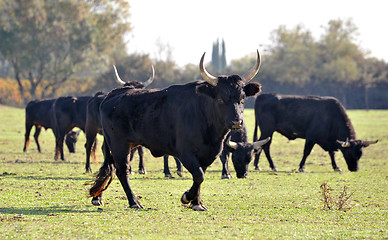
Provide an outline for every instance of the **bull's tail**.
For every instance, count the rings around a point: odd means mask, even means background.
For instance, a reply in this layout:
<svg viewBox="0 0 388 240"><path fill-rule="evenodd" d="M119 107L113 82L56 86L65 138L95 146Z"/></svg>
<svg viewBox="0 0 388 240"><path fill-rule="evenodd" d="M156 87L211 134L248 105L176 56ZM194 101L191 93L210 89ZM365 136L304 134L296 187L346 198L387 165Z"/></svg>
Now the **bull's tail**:
<svg viewBox="0 0 388 240"><path fill-rule="evenodd" d="M104 163L97 174L95 181L93 185L90 189L89 192L89 196L92 197L97 197L101 195L103 191L105 191L108 187L114 178L115 173L115 169L110 151L106 150L104 153L105 157Z"/></svg>
<svg viewBox="0 0 388 240"><path fill-rule="evenodd" d="M91 154L92 160L97 164L95 165L100 166L99 161L98 163L98 158L96 153L97 145L97 137L96 137L93 143L91 150Z"/></svg>

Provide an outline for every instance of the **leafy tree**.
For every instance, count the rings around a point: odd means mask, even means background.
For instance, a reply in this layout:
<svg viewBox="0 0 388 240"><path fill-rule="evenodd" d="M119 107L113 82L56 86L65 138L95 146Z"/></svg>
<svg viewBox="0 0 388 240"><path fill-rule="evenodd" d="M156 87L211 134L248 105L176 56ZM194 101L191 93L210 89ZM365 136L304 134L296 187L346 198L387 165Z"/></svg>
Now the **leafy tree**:
<svg viewBox="0 0 388 240"><path fill-rule="evenodd" d="M360 76L360 80L361 84L364 88L365 92L364 96L365 106L366 110L370 108L369 98L370 96L370 90L375 87L376 87L377 83L382 82L388 82L388 64L383 61L379 60L375 58L370 58L365 60L363 64L362 64L359 72Z"/></svg>
<svg viewBox="0 0 388 240"><path fill-rule="evenodd" d="M106 1L102 0L61 0L57 1L45 0L17 0L15 1L2 1L0 11L0 52L6 61L10 62L22 97L25 102L25 90L29 91L32 98L37 98L40 90L40 98L50 94L54 96L57 91L69 78L81 73L92 72L98 73L100 64L107 61L114 48L123 47L123 34L131 29L127 21L129 5L123 0ZM29 84L28 88L22 84L22 78L27 79Z"/></svg>
<svg viewBox="0 0 388 240"><path fill-rule="evenodd" d="M271 78L283 83L290 83L300 87L302 87L310 82L314 74L316 61L317 61L317 50L315 42L310 31L306 30L302 25L298 25L293 29L289 30L284 26L279 26L279 28L273 31L271 34L272 45L268 46L268 50L270 54L266 60L267 62L267 66L270 66L268 74Z"/></svg>
<svg viewBox="0 0 388 240"><path fill-rule="evenodd" d="M186 66L185 64L182 74L182 83L184 83L198 80L202 80L202 78L199 69L198 64L187 64Z"/></svg>
<svg viewBox="0 0 388 240"><path fill-rule="evenodd" d="M356 27L351 20L330 20L325 30L326 30L319 43L320 49L320 61L318 75L322 84L332 88L335 96L340 97L345 107L347 103L346 95L349 84L353 83L359 79L359 67L364 58L364 54L354 42L358 33Z"/></svg>
<svg viewBox="0 0 388 240"><path fill-rule="evenodd" d="M166 87L173 84L182 83L182 74L180 69L177 64L173 61L156 61L155 64L155 79L152 85L153 86L157 88L161 88Z"/></svg>

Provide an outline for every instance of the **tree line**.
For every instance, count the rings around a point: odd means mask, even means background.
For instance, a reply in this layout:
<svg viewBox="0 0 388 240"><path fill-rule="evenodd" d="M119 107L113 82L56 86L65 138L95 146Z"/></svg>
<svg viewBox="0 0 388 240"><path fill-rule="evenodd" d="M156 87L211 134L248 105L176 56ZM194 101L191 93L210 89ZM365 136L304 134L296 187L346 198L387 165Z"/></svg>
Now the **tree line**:
<svg viewBox="0 0 388 240"><path fill-rule="evenodd" d="M173 60L170 47L159 43L159 54L154 58L147 54L127 54L124 50L127 44L131 48L131 43L126 43L124 36L132 30L129 20L129 4L122 0L107 1L71 0L50 1L46 0L24 0L10 1L0 0L0 103L23 106L30 100L38 98L49 98L67 95L92 95L98 91L108 91L118 86L114 81L112 64L116 64L121 78L128 81L135 80L144 81L151 75L151 64L155 65L156 73L155 80L149 87L160 88L173 84L201 79L197 64L188 64L180 68ZM286 94L321 95L337 97L347 108L388 108L388 63L372 57L357 44L357 28L351 20L336 19L328 22L321 37L316 40L309 30L300 25L290 29L285 26L280 26L271 33L271 43L261 50L262 62L260 73L253 79L262 83L264 92L276 92ZM234 59L227 65L226 60L226 44L223 39L213 43L212 61L207 70L215 74L243 74L253 65L256 57L254 52L239 59ZM247 104L249 108L253 106L252 98Z"/></svg>

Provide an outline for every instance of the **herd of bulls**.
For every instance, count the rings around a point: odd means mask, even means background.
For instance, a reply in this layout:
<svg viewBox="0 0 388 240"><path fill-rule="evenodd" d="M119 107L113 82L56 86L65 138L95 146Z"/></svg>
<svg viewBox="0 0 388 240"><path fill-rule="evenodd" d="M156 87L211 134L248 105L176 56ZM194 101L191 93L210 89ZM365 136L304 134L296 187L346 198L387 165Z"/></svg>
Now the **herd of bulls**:
<svg viewBox="0 0 388 240"><path fill-rule="evenodd" d="M93 205L102 206L102 194L116 174L124 190L131 208L143 208L131 189L129 182L130 160L137 148L140 156L139 172L145 173L142 157L142 146L148 148L153 156L158 157L164 156L166 176L171 176L167 164L168 155L174 156L180 173L183 165L193 177L193 186L182 195L181 202L188 205L194 210L207 211L200 198L200 190L206 170L219 155L223 164L222 178L230 178L227 162L229 155L232 151L232 161L238 178L246 178L251 157L256 156L254 163L257 170L259 156L263 148L272 170L277 171L270 155L270 146L275 130L291 140L298 138L306 139L303 157L298 170L304 172L304 164L314 145L318 144L329 153L334 171L342 171L335 163L334 153L338 150L342 152L350 171L358 171L358 162L362 154L362 148L377 142L357 140L354 129L342 105L334 98L311 96L291 96L275 94L260 94L261 85L251 81L258 72L262 62L258 51L256 65L244 76L233 75L215 77L208 73L204 66L204 53L199 64L201 75L205 81L196 81L178 85L173 85L163 89L144 89L154 80L154 68L151 77L145 82L125 82L121 80L115 67L116 79L123 85L108 93L98 92L92 97L61 97L57 99L31 101L26 108L26 127L24 151L28 148L31 128L35 125L36 129L34 136L39 151L41 150L38 140L41 127L52 128L56 139L55 158L64 160L63 145L65 140L70 152L75 151L75 144L79 132L71 131L76 126L86 133L86 171L91 172L90 157L95 158L96 134L103 134L104 140L102 147L104 161L89 192ZM244 103L247 97L256 95L254 143L249 143L246 129L243 119ZM257 138L257 127L260 127L261 137Z"/></svg>

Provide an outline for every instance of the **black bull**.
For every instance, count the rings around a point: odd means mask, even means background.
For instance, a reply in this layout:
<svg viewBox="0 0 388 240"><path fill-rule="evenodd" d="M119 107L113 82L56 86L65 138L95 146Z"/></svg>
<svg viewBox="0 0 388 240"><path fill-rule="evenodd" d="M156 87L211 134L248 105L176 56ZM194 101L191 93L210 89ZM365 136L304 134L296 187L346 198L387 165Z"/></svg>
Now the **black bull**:
<svg viewBox="0 0 388 240"><path fill-rule="evenodd" d="M92 202L95 206L102 204L102 192L107 188L113 177L114 168L128 199L130 208L143 208L131 189L129 183L129 165L127 157L131 149L139 145L147 147L156 158L168 154L179 158L186 169L193 175L193 186L183 194L181 200L182 204L191 204L191 209L203 211L207 209L203 205L200 199L200 189L207 167L215 160L222 150L224 140L228 132L234 128L242 128L244 104L246 97L255 95L260 91L260 83L248 83L258 72L260 65L260 54L253 69L241 77L236 75L216 77L210 75L205 69L203 64L204 54L201 60L200 65L201 75L207 82L197 81L181 85L174 85L162 90L142 90L112 91L103 101L100 108L101 119L104 133L104 150L105 160L103 165L100 169L94 184L90 190L90 194L93 198Z"/></svg>
<svg viewBox="0 0 388 240"><path fill-rule="evenodd" d="M228 159L231 152L232 154L232 162L236 172L237 178L243 178L247 177L248 171L248 166L255 152L261 150L261 146L269 141L269 137L261 141L257 141L252 144L248 142L248 135L247 130L245 124L243 124L243 127L239 129L234 129L228 133L227 137L227 141L225 141L222 153L220 155L220 159L223 165L222 170L222 179L230 179L231 176L228 165Z"/></svg>
<svg viewBox="0 0 388 240"><path fill-rule="evenodd" d="M35 126L34 140L37 146L38 151L41 152L41 149L39 141L39 137L42 127L46 129L46 130L50 128L53 129L54 127L54 122L52 114L52 106L56 99L45 99L41 100L34 100L29 102L26 107L25 112L25 139L23 151L27 152L29 146L30 140L30 132L33 126ZM66 144L69 150L69 152L74 153L77 140L78 140L79 131L76 132L72 131L67 134L65 138L66 140Z"/></svg>
<svg viewBox="0 0 388 240"><path fill-rule="evenodd" d="M85 145L86 153L86 162L85 166L86 172L92 172L90 165L90 159L92 153L93 155L93 159L96 159L95 150L97 138L96 137L98 133L102 133L102 127L100 119L100 110L99 112L100 105L103 100L107 95L107 93L101 92L97 92L93 97L88 100L86 108L86 118L85 129L86 141ZM155 74L154 68L152 65L152 73L148 80L143 82L137 81L130 81L126 82L121 79L115 66L114 65L115 78L118 83L121 84L123 89L142 89L147 87L153 82ZM143 157L143 151L141 145L138 148L140 160L139 161L139 173L145 174L146 172L144 168ZM131 153L131 160L135 150L135 148Z"/></svg>
<svg viewBox="0 0 388 240"><path fill-rule="evenodd" d="M257 126L259 126L261 133L260 140L271 136L271 140L263 148L271 168L276 171L277 170L270 155L270 145L272 141L273 132L278 132L291 140L298 138L306 139L304 148L303 157L299 166L299 171L303 172L306 159L315 144L320 145L324 150L329 152L332 166L335 171L342 171L337 165L335 159L335 151L340 150L345 158L349 171L357 171L359 167L358 162L362 154L362 148L378 142L376 141L364 141L356 139L356 133L348 117L344 108L338 100L332 97L304 96L297 96L274 94L261 94L256 98L255 107L255 121L254 140L257 140ZM260 152L256 156L254 164L256 169L260 169L258 165Z"/></svg>
<svg viewBox="0 0 388 240"><path fill-rule="evenodd" d="M63 150L63 144L66 134L70 132L74 127L78 127L83 131L85 131L86 115L86 106L88 101L91 97L86 96L82 97L75 97L70 96L66 97L61 97L56 100L53 105L53 109L52 114L54 124L53 129L56 139L56 148L55 155L54 159L57 160L60 155L62 160L65 160Z"/></svg>

